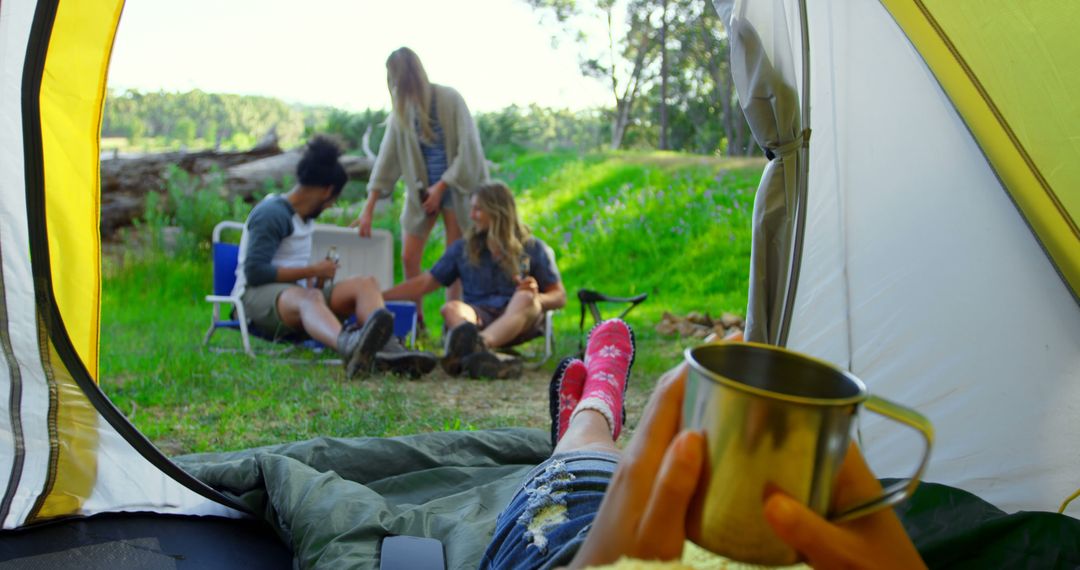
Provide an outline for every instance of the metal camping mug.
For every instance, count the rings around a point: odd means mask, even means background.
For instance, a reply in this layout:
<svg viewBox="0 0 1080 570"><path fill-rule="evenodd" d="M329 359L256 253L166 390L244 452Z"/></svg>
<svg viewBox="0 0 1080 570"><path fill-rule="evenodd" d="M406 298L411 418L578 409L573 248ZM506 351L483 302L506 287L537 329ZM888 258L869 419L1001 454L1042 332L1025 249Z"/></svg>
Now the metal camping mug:
<svg viewBox="0 0 1080 570"><path fill-rule="evenodd" d="M864 384L852 374L824 362L781 348L756 343L717 343L686 349L685 356L689 366L682 417L684 429L704 430L708 446L707 480L694 499L688 533L695 544L735 560L758 564L781 565L797 562L797 553L776 536L764 518L763 509L765 493L777 488L834 522L862 517L910 497L927 465L934 433L930 422L918 412L869 394ZM925 452L912 478L889 486L880 496L837 513L828 513L836 478L848 448L852 422L860 406L916 429L925 439Z"/></svg>

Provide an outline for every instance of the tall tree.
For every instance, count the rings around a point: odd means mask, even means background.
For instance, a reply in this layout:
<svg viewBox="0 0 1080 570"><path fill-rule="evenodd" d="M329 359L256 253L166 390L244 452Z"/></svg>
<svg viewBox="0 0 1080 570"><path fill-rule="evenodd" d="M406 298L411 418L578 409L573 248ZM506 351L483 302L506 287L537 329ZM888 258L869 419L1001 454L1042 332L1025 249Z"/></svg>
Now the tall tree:
<svg viewBox="0 0 1080 570"><path fill-rule="evenodd" d="M536 9L551 14L578 43L581 50L581 68L584 75L608 82L615 103L611 121L611 134L610 145L612 149L619 149L633 117L635 104L644 88L653 78L650 72L656 53L657 43L650 17L656 0L537 0L525 0ZM605 23L606 44L602 49L596 39L596 34L588 24L599 19ZM625 18L617 17L625 9Z"/></svg>
<svg viewBox="0 0 1080 570"><path fill-rule="evenodd" d="M670 17L667 24L669 39L669 97L666 105L674 115L669 140L672 147L700 152L713 152L724 147L729 155L749 154L756 150L749 133L749 129L736 98L734 87L730 74L728 36L711 3L705 0L668 0L670 7Z"/></svg>
<svg viewBox="0 0 1080 570"><path fill-rule="evenodd" d="M668 80L669 74L667 40L668 24L668 0L662 0L659 46L661 66L660 73L661 84L660 93L660 125L659 148L663 150L669 150L668 133L669 128L668 107Z"/></svg>

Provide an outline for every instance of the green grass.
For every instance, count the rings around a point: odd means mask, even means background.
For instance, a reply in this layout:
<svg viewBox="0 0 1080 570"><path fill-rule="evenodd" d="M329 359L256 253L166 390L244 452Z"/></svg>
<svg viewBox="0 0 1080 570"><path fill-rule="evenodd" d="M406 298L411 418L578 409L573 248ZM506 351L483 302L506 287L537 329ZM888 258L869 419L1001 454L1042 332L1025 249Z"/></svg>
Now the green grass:
<svg viewBox="0 0 1080 570"><path fill-rule="evenodd" d="M390 377L350 383L336 367L320 362L326 358L298 349L287 358L249 358L241 353L219 353L200 349L201 335L209 322L209 305L203 301L211 280L208 253L177 255L129 252L106 263L103 289L101 378L103 387L119 408L155 443L172 453L235 449L320 436L387 436L447 429L474 429L521 424L522 418L507 407L457 406L440 388L439 381L405 382ZM663 312L745 312L752 203L761 168L760 163L743 163L665 153L621 154L586 156L555 154L519 156L501 165L496 174L517 192L521 216L554 250L571 299L556 320L557 355L570 354L577 349L579 306L574 293L583 286L618 296L649 292L649 300L627 316L639 339L634 388L647 393L658 375L681 359L681 349L692 341L661 337L652 330ZM441 294L425 298L424 310L432 329L438 330ZM424 258L427 268L443 250L442 228L437 227ZM398 233L396 207L378 217L376 225ZM215 344L239 347L238 335L227 330L215 336ZM337 222L348 219L356 207L345 204ZM485 390L483 382L460 384L463 390ZM258 340L262 350L275 348ZM609 306L606 315L621 309Z"/></svg>

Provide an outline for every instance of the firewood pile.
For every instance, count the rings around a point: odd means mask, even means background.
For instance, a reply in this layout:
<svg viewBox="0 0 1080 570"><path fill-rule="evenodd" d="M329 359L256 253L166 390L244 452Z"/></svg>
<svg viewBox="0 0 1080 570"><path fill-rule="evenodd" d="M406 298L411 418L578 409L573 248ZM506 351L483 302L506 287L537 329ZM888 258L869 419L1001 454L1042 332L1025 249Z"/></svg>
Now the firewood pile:
<svg viewBox="0 0 1080 570"><path fill-rule="evenodd" d="M659 334L667 336L677 335L683 337L704 338L713 333L722 338L737 332L741 333L745 327L743 318L730 313L724 313L718 318L709 317L708 313L691 312L684 316L679 316L665 311L660 322L654 328Z"/></svg>

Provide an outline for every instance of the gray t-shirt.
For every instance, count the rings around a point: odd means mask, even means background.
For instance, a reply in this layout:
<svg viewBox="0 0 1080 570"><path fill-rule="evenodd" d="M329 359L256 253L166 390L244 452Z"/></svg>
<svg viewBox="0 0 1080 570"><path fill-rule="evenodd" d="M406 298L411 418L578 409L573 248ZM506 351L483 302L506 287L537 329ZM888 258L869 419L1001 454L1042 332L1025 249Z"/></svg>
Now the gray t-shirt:
<svg viewBox="0 0 1080 570"><path fill-rule="evenodd" d="M448 286L460 278L462 282L464 302L470 305L498 309L502 309L508 304L516 289L516 284L493 259L489 251L485 249L481 254L478 264L474 265L469 262L464 240L456 240L431 269L430 273L442 286ZM546 244L534 236L525 243L525 253L528 259L528 274L536 279L540 291L544 291L549 287L560 282L561 277Z"/></svg>
<svg viewBox="0 0 1080 570"><path fill-rule="evenodd" d="M302 220L284 196L271 194L254 207L246 221L240 243L240 250L233 295L241 295L248 286L253 287L276 281L278 267L303 267L310 263L314 220Z"/></svg>

